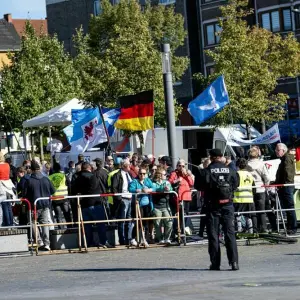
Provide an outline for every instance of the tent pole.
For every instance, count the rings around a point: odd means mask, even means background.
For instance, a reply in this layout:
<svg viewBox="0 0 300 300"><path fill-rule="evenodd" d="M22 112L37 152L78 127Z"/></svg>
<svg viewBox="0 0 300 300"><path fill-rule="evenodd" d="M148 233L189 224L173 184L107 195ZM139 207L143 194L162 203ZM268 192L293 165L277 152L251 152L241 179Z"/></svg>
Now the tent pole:
<svg viewBox="0 0 300 300"><path fill-rule="evenodd" d="M51 165L53 168L53 162L52 149L53 145L52 144L52 138L51 127L50 125L48 126L49 136L50 147L51 159Z"/></svg>
<svg viewBox="0 0 300 300"><path fill-rule="evenodd" d="M23 140L25 153L24 158L24 160L27 160L27 150L28 152L27 146L27 142L26 131L24 127L23 128Z"/></svg>

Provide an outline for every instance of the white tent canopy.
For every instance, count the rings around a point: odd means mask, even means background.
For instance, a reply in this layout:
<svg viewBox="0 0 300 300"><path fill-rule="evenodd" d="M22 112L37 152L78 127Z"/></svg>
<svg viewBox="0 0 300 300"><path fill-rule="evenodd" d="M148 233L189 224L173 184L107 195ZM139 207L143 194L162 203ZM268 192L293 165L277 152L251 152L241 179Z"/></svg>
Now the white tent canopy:
<svg viewBox="0 0 300 300"><path fill-rule="evenodd" d="M66 126L70 124L71 122L71 110L74 109L82 109L85 107L84 106L78 99L74 98L74 99L68 101L60 105L29 120L27 120L23 122L23 128L34 127L59 126Z"/></svg>

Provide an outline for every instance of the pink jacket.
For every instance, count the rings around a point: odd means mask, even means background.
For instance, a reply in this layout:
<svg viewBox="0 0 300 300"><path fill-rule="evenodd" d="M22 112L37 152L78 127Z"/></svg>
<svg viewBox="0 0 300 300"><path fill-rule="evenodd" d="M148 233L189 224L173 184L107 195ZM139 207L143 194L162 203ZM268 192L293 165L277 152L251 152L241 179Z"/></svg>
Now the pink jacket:
<svg viewBox="0 0 300 300"><path fill-rule="evenodd" d="M175 170L170 174L169 181L172 184L176 184L175 181L179 179L180 180L179 184L178 195L178 200L181 201L191 201L192 199L191 193L190 189L193 187L194 183L192 176L188 175L183 176L179 171Z"/></svg>

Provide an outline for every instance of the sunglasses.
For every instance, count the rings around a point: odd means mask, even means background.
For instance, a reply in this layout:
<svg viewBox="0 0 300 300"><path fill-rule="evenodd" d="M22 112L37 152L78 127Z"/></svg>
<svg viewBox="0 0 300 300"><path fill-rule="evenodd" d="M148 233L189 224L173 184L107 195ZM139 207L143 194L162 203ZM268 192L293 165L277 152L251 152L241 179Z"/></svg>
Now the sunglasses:
<svg viewBox="0 0 300 300"><path fill-rule="evenodd" d="M185 167L185 165L178 165L178 167Z"/></svg>
<svg viewBox="0 0 300 300"><path fill-rule="evenodd" d="M146 175L146 173L139 173L139 175Z"/></svg>

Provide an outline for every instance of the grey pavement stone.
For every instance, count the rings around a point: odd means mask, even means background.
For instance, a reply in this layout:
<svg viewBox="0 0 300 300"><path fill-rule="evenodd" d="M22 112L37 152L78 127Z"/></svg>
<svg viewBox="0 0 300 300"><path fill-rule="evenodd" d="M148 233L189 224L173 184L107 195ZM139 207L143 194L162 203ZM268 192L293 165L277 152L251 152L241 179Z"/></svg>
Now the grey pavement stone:
<svg viewBox="0 0 300 300"><path fill-rule="evenodd" d="M256 299L300 299L300 244L284 245L276 245L266 244L251 246L239 246L240 264L240 271L235 272L230 271L227 263L225 249L222 249L222 271L208 271L209 259L206 246L199 245L184 247L155 248L143 250L137 250L103 251L85 254L72 254L17 258L0 259L0 299L91 299L102 297L110 299L226 299L254 297Z"/></svg>

